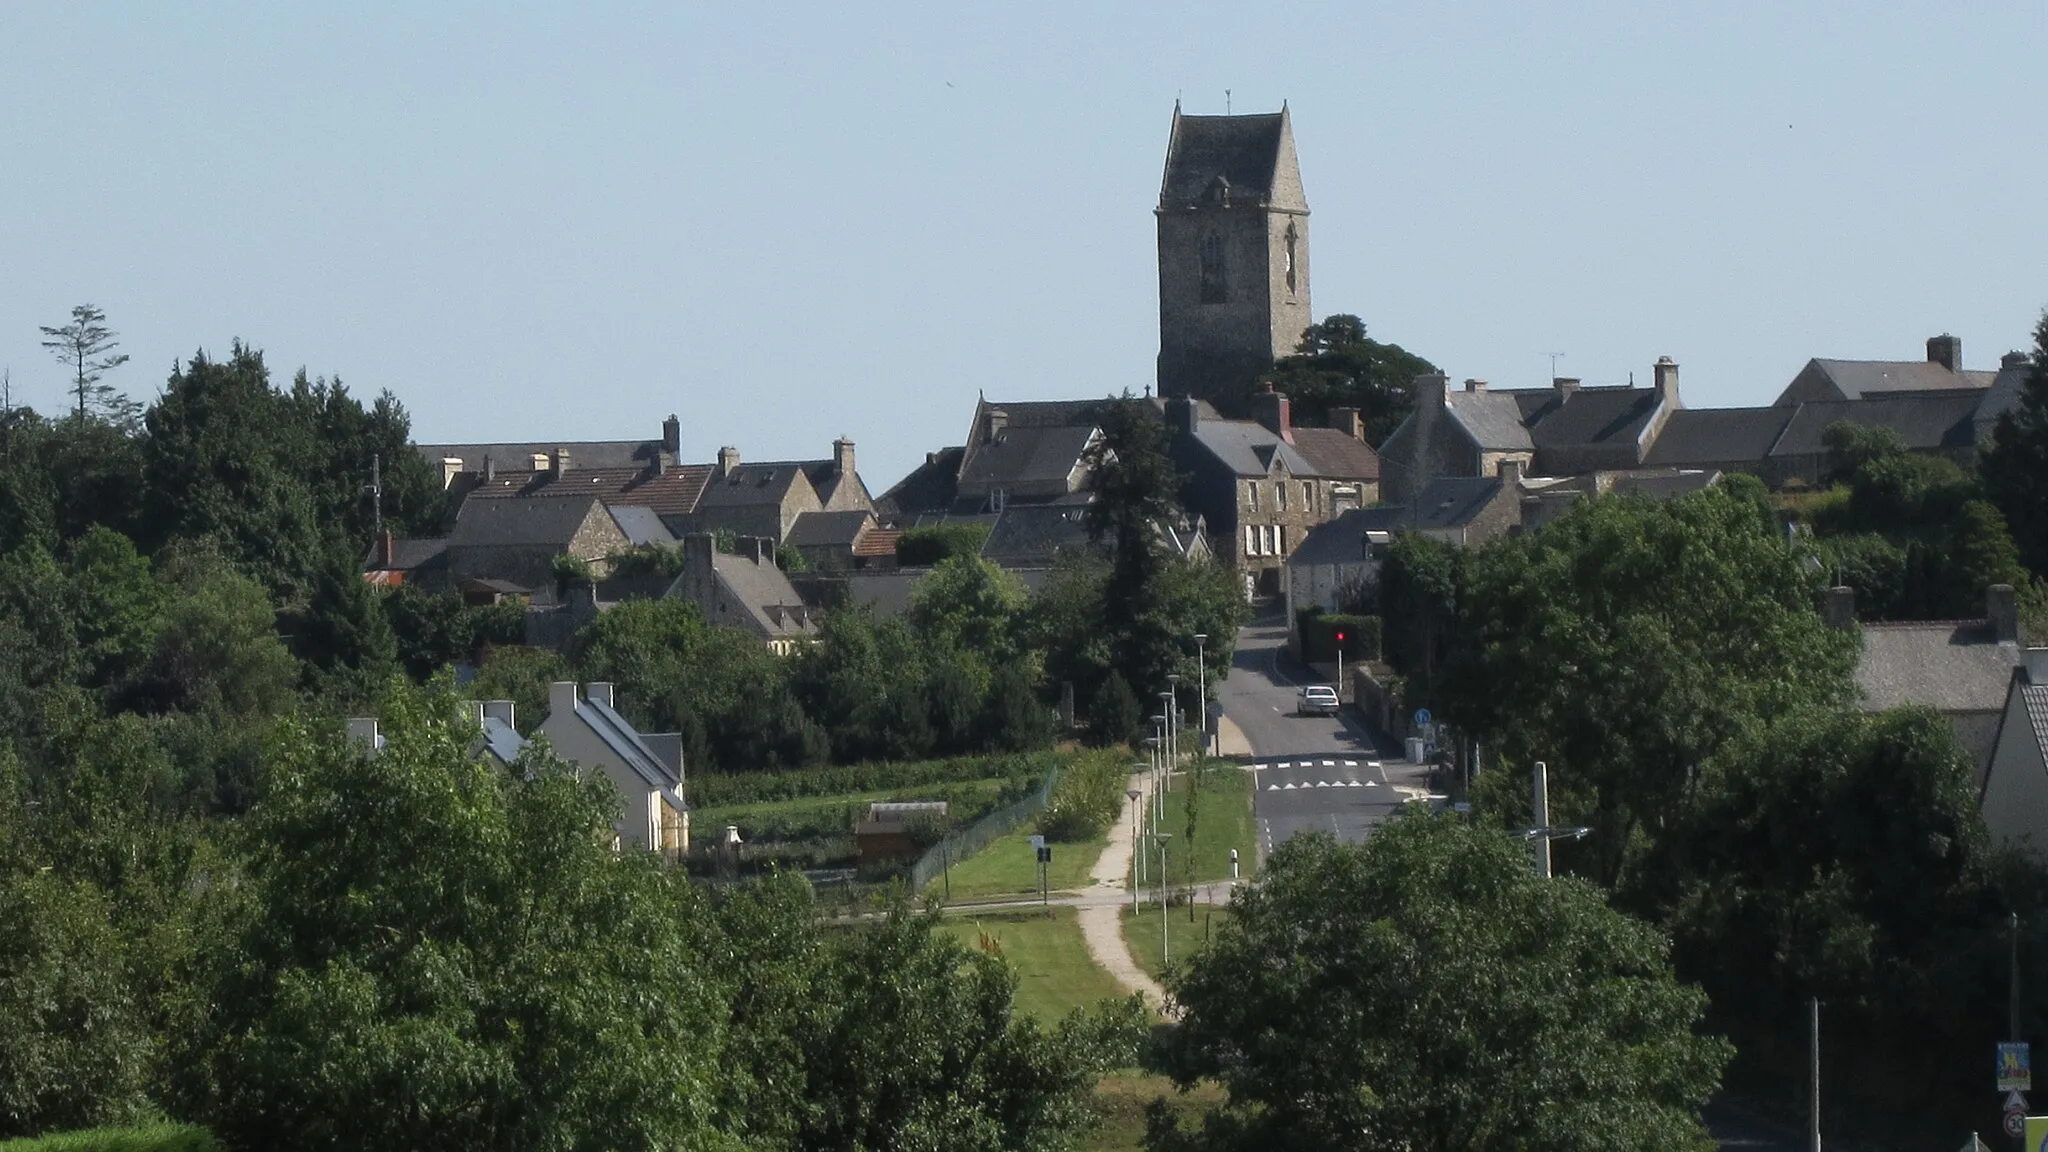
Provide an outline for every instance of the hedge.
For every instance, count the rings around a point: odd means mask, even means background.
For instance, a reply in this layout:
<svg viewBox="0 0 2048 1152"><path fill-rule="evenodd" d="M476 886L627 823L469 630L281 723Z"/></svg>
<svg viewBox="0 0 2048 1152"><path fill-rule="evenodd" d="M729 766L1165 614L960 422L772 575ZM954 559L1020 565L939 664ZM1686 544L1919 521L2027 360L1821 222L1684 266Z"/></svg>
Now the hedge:
<svg viewBox="0 0 2048 1152"><path fill-rule="evenodd" d="M1376 616L1326 614L1312 610L1299 613L1297 621L1304 660L1311 662L1334 662L1337 654L1336 632L1344 632L1343 655L1346 661L1377 660L1381 653L1382 620Z"/></svg>
<svg viewBox="0 0 2048 1152"><path fill-rule="evenodd" d="M945 524L912 528L904 531L896 543L896 555L899 566L919 568L931 567L953 556L978 557L990 533L989 525L969 523L965 524Z"/></svg>
<svg viewBox="0 0 2048 1152"><path fill-rule="evenodd" d="M961 783L997 778L1041 780L1056 761L1052 752L820 767L774 772L719 773L707 772L690 775L685 787L687 800L697 809L911 788L934 784Z"/></svg>

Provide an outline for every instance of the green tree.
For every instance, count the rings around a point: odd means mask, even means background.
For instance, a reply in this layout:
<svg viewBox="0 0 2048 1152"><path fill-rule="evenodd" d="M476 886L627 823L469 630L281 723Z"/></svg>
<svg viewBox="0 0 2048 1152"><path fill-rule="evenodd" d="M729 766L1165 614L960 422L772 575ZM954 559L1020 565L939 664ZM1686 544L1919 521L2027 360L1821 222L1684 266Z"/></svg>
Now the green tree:
<svg viewBox="0 0 2048 1152"><path fill-rule="evenodd" d="M1417 376L1437 372L1435 365L1395 344L1383 344L1368 337L1365 323L1354 315L1336 314L1304 330L1296 354L1280 359L1264 377L1289 396L1297 419L1305 422L1325 420L1332 407L1351 407L1360 410L1368 442L1378 445L1413 409L1412 385Z"/></svg>
<svg viewBox="0 0 2048 1152"><path fill-rule="evenodd" d="M1137 740L1144 717L1139 701L1127 681L1113 669L1105 678L1091 700L1088 718L1094 742L1105 746Z"/></svg>
<svg viewBox="0 0 2048 1152"><path fill-rule="evenodd" d="M1703 765L1748 729L1802 707L1824 707L1850 699L1857 635L1827 627L1816 610L1822 573L1764 522L1745 495L1717 488L1659 503L1633 498L1607 498L1578 505L1538 534L1501 540L1474 555L1460 603L1461 643L1441 689L1442 717L1514 765L1543 760L1550 764L1554 820L1591 826L1590 858L1568 848L1560 857L1614 886L1681 812ZM1499 776L1508 791L1494 796L1512 820L1527 810L1523 789Z"/></svg>
<svg viewBox="0 0 2048 1152"><path fill-rule="evenodd" d="M2035 350L2016 407L1998 418L1990 446L1980 457L1980 469L1986 492L2001 511L2021 549L2023 561L2034 574L2048 576L2048 312L2035 328Z"/></svg>
<svg viewBox="0 0 2048 1152"><path fill-rule="evenodd" d="M386 701L384 746L374 755L335 732L295 724L280 742L266 801L247 821L249 911L219 966L211 1016L181 1054L193 1112L237 1145L348 1148L709 1148L730 1146L715 1130L723 1004L703 957L708 917L691 885L647 854L616 854L608 845L616 798L609 784L536 750L515 775L468 753L474 734L450 695L396 686Z"/></svg>
<svg viewBox="0 0 2048 1152"><path fill-rule="evenodd" d="M1714 1089L1730 1052L1726 1043L1694 1034L1706 998L1675 978L1660 932L1609 908L1599 890L1573 878L1538 879L1525 844L1447 816L1394 819L1360 846L1341 846L1322 834L1296 836L1274 852L1257 887L1240 890L1216 939L1167 981L1186 1014L1170 1045L1175 1079L1217 1078L1229 1097L1196 1142L1155 1130L1152 1147L1307 1149L1695 1149L1705 1137L1696 1111Z"/></svg>
<svg viewBox="0 0 2048 1152"><path fill-rule="evenodd" d="M90 304L79 304L71 310L71 322L61 326L41 326L42 344L71 374L70 389L75 400L74 417L81 425L92 416L119 427L133 426L138 406L110 384L102 382L107 372L128 362L129 355L118 352L119 336L106 325L104 311Z"/></svg>
<svg viewBox="0 0 2048 1152"><path fill-rule="evenodd" d="M1021 654L1017 632L1020 618L1029 601L1029 592L1018 578L978 556L954 556L938 562L914 589L907 615L910 624L927 643L937 650L969 652L991 666L1019 658Z"/></svg>

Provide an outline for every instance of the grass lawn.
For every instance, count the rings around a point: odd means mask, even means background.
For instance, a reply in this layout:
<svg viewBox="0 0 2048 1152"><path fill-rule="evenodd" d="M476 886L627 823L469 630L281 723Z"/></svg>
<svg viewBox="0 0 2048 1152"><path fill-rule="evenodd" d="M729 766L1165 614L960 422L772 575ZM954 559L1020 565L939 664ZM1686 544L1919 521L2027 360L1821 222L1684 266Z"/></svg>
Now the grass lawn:
<svg viewBox="0 0 2048 1152"><path fill-rule="evenodd" d="M1019 976L1016 1007L1047 1022L1055 1021L1074 1008L1091 1005L1101 999L1125 995L1123 989L1090 958L1073 908L1056 907L1044 910L1005 910L948 917L943 927L971 948L978 948L983 935L991 939Z"/></svg>
<svg viewBox="0 0 2048 1152"><path fill-rule="evenodd" d="M1154 1074L1131 1071L1107 1076L1097 1086L1093 1100L1102 1124L1084 1140L1086 1152L1136 1152L1142 1148L1145 1131L1145 1107L1155 1099L1163 1099L1186 1127L1195 1128L1199 1114L1223 1103L1224 1095L1221 1087L1211 1082L1201 1082L1186 1094L1179 1092L1168 1078Z"/></svg>
<svg viewBox="0 0 2048 1152"><path fill-rule="evenodd" d="M982 851L950 867L950 901L1021 898L1039 893L1038 865L1030 840L1035 831L1029 820L1010 833L989 843ZM1053 843L1048 878L1049 891L1077 890L1090 886L1089 872L1107 844L1108 832L1087 843ZM948 894L948 881L944 876L933 881L929 890L944 896Z"/></svg>
<svg viewBox="0 0 2048 1152"><path fill-rule="evenodd" d="M1185 772L1175 777L1158 816L1160 830L1171 835L1167 848L1168 878L1175 883L1187 883L1187 812L1190 799L1198 796L1195 839L1195 881L1200 882L1231 879L1229 851L1236 848L1240 856L1240 878L1251 880L1256 864L1251 774L1226 763L1213 761L1199 774ZM1199 794L1193 785L1199 779Z"/></svg>
<svg viewBox="0 0 2048 1152"><path fill-rule="evenodd" d="M1230 915L1227 907L1196 904L1190 920L1190 906L1171 906L1166 909L1167 941L1173 961L1183 961L1203 947L1212 932L1220 929ZM1127 905L1120 915L1120 926L1126 943L1136 964L1156 980L1162 976L1160 917L1160 909L1154 903L1142 906L1135 916Z"/></svg>

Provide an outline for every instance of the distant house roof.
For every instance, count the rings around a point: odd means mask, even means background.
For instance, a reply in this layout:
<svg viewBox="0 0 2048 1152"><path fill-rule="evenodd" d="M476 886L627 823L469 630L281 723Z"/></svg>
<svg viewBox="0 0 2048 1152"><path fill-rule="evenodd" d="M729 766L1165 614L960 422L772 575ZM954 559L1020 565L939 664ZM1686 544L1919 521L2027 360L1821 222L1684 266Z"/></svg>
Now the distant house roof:
<svg viewBox="0 0 2048 1152"><path fill-rule="evenodd" d="M1988 712L2003 708L2013 668L2021 661L2021 651L2015 644L1999 644L1985 621L1878 623L1862 625L1863 649L1855 675L1866 707L1874 711L1910 704L1926 705L1944 712Z"/></svg>
<svg viewBox="0 0 2048 1152"><path fill-rule="evenodd" d="M983 558L1002 567L1048 566L1063 552L1082 549L1091 546L1085 521L1085 505L1051 504L1047 505L1011 505L998 516L980 553Z"/></svg>
<svg viewBox="0 0 2048 1152"><path fill-rule="evenodd" d="M962 485L987 486L1065 481L1072 476L1097 433L1092 424L1010 427L975 448L963 462L959 480Z"/></svg>
<svg viewBox="0 0 2048 1152"><path fill-rule="evenodd" d="M1234 197L1241 197L1250 204L1270 197L1287 127L1286 113L1233 116L1196 116L1180 114L1176 107L1160 194L1160 207L1186 206L1204 201L1220 177Z"/></svg>
<svg viewBox="0 0 2048 1152"><path fill-rule="evenodd" d="M1445 397L1445 409L1482 450L1509 451L1533 451L1535 445L1524 422L1524 411L1514 392L1476 391L1447 391Z"/></svg>
<svg viewBox="0 0 2048 1152"><path fill-rule="evenodd" d="M1498 476L1480 477L1437 477L1430 482L1414 502L1402 527L1445 530L1463 527L1482 511L1500 490L1501 480Z"/></svg>
<svg viewBox="0 0 2048 1152"><path fill-rule="evenodd" d="M1408 510L1400 507L1375 507L1349 510L1336 518L1314 527L1286 559L1290 567L1298 565L1310 566L1355 564L1365 559L1367 554L1367 532L1372 531L1395 531L1403 527Z"/></svg>
<svg viewBox="0 0 2048 1152"><path fill-rule="evenodd" d="M1709 488L1720 480L1721 472L1695 469L1671 472L1634 472L1617 475L1613 479L1610 491L1615 494L1635 494L1658 500L1689 494Z"/></svg>
<svg viewBox="0 0 2048 1152"><path fill-rule="evenodd" d="M928 454L927 459L875 501L876 513L886 522L894 522L921 512L942 511L951 507L956 496L958 472L966 450L964 446L947 448Z"/></svg>
<svg viewBox="0 0 2048 1152"><path fill-rule="evenodd" d="M1633 444L1641 437L1658 409L1659 397L1655 388L1601 387L1446 391L1445 409L1482 450L1490 451L1528 451L1612 444Z"/></svg>
<svg viewBox="0 0 2048 1152"><path fill-rule="evenodd" d="M678 811L688 811L681 794L681 781L635 728L608 705L585 698L577 704L576 713L621 761L661 794L663 800Z"/></svg>
<svg viewBox="0 0 2048 1152"><path fill-rule="evenodd" d="M527 747L527 740L518 733L514 727L496 716L487 715L482 718L481 749L506 766L513 764Z"/></svg>
<svg viewBox="0 0 2048 1152"><path fill-rule="evenodd" d="M1682 466L1765 460L1798 409L1793 407L1773 406L1756 408L1703 409L1681 409L1671 413L1643 462L1650 466Z"/></svg>
<svg viewBox="0 0 2048 1152"><path fill-rule="evenodd" d="M630 544L636 547L674 544L676 539L655 510L649 507L629 506L610 506L609 511Z"/></svg>
<svg viewBox="0 0 2048 1152"><path fill-rule="evenodd" d="M431 465L438 468L445 459L460 458L466 471L482 471L487 458L498 471L530 471L533 457L566 450L571 458L571 468L644 468L660 459L663 441L654 439L576 442L433 444L415 444L415 451Z"/></svg>
<svg viewBox="0 0 2048 1152"><path fill-rule="evenodd" d="M1811 402L1799 405L1770 455L1774 456L1826 454L1827 448L1823 439L1826 428L1838 422L1849 422L1866 427L1887 427L1898 433L1909 448L1923 450L1947 447L1968 447L1974 443L1973 417L1980 396L1974 392L1954 392L1883 396L1858 400Z"/></svg>
<svg viewBox="0 0 2048 1152"><path fill-rule="evenodd" d="M1980 424L1989 427L2002 415L2017 407L2022 394L2022 390L2034 367L2030 358L2022 353L2010 353L2005 357L1989 388L1980 401L1975 418Z"/></svg>
<svg viewBox="0 0 2048 1152"><path fill-rule="evenodd" d="M1339 429L1294 427L1292 431L1295 449L1309 463L1315 475L1336 479L1377 480L1380 475L1380 461L1376 452L1363 441Z"/></svg>
<svg viewBox="0 0 2048 1152"><path fill-rule="evenodd" d="M809 482L803 462L780 462L742 463L730 471L714 475L706 484L698 506L702 509L764 505L780 506L799 477Z"/></svg>
<svg viewBox="0 0 2048 1152"><path fill-rule="evenodd" d="M897 544L903 534L902 530L874 528L862 535L853 545L852 554L857 557L893 557L896 553Z"/></svg>
<svg viewBox="0 0 2048 1152"><path fill-rule="evenodd" d="M545 496L514 500L497 499L465 500L448 539L449 547L565 546L599 501L597 496L581 493L567 496Z"/></svg>
<svg viewBox="0 0 2048 1152"><path fill-rule="evenodd" d="M420 569L444 557L448 542L446 537L429 537L415 538L393 537L390 542L391 555L387 557L380 556L381 546L374 542L364 562L365 570L408 572Z"/></svg>
<svg viewBox="0 0 2048 1152"><path fill-rule="evenodd" d="M809 636L817 631L815 613L802 599L789 579L774 562L770 553L759 559L748 555L714 552L710 557L713 575L748 615L761 633L771 638L793 638ZM686 571L672 583L666 595L679 596L690 575Z"/></svg>
<svg viewBox="0 0 2048 1152"><path fill-rule="evenodd" d="M1292 476L1320 476L1313 464L1294 446L1284 441L1275 433L1255 421L1197 419L1192 440L1237 477L1260 477L1269 475L1276 461Z"/></svg>
<svg viewBox="0 0 2048 1152"><path fill-rule="evenodd" d="M680 516L692 513L713 470L710 465L679 465L656 471L643 467L581 468L573 461L568 474L558 477L552 472L500 473L488 482L480 482L469 493L469 499L503 499L588 493L601 496L610 508L647 507L664 516Z"/></svg>
<svg viewBox="0 0 2048 1152"><path fill-rule="evenodd" d="M785 540L787 544L798 547L844 547L850 550L873 520L873 515L865 510L831 512L806 512L796 518Z"/></svg>
<svg viewBox="0 0 2048 1152"><path fill-rule="evenodd" d="M1849 400L1883 395L1888 393L1987 388L1991 386L1996 372L1965 369L1953 372L1939 363L1927 360L1899 361L1870 361L1815 358L1809 362L1808 368L1820 372Z"/></svg>

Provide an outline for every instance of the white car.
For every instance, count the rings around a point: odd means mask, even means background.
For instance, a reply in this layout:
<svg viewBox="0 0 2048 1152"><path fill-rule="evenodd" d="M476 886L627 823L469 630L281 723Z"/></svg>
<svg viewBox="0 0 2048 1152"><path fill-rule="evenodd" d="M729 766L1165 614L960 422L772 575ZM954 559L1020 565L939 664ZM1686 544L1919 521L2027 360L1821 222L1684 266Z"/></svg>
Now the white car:
<svg viewBox="0 0 2048 1152"><path fill-rule="evenodd" d="M1297 709L1297 715L1337 715L1340 706L1336 691L1333 687L1324 685L1313 685L1301 688Z"/></svg>

